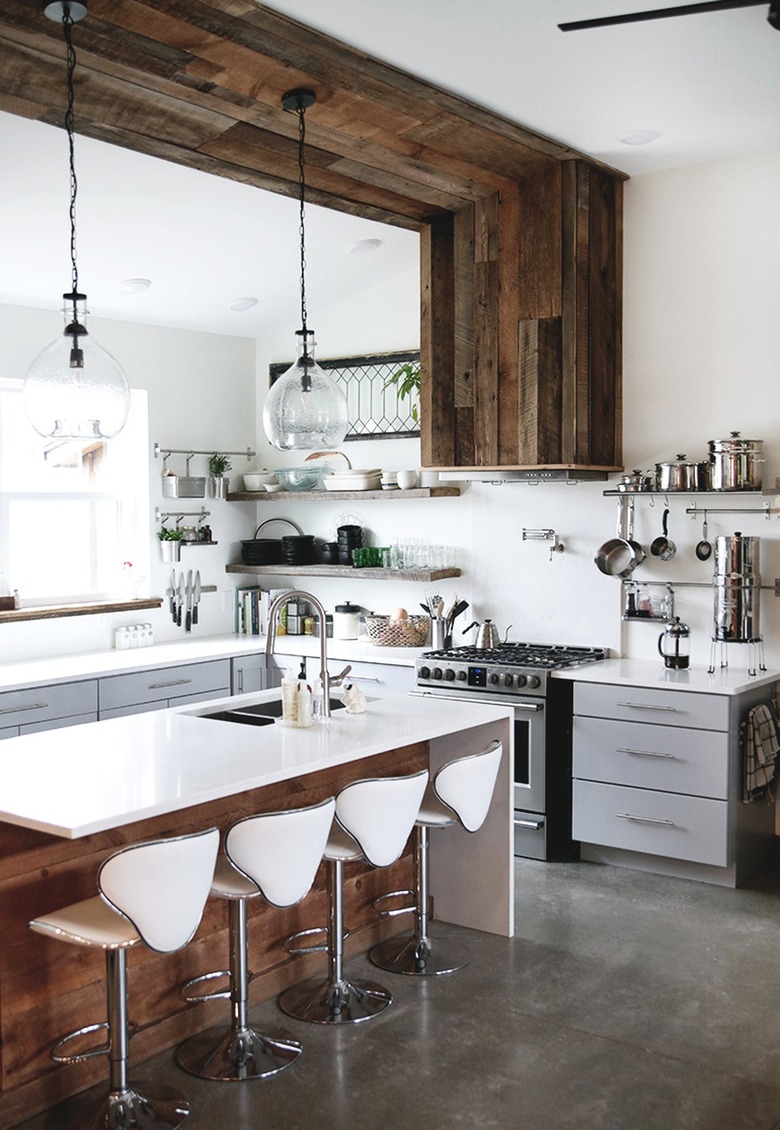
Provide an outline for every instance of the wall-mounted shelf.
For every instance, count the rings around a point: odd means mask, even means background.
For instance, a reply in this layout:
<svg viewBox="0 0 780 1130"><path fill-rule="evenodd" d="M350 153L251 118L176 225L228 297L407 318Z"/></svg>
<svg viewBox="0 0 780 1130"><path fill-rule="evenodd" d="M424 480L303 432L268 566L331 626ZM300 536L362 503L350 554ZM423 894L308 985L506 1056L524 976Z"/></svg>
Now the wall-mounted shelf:
<svg viewBox="0 0 780 1130"><path fill-rule="evenodd" d="M667 498L681 496L687 498L703 496L720 498L776 496L779 491L775 488L762 490L694 491L665 491L657 490L623 491L616 489L606 490L602 492L604 496L633 498L663 496Z"/></svg>
<svg viewBox="0 0 780 1130"><path fill-rule="evenodd" d="M393 579L411 581L429 582L461 576L461 570L457 568L396 570L381 568L345 566L311 565L304 566L228 564L225 568L226 573L233 573L259 575L312 576L337 578L344 577L355 579Z"/></svg>
<svg viewBox="0 0 780 1130"><path fill-rule="evenodd" d="M459 485L438 485L433 487L422 487L406 490L331 491L326 490L304 491L248 492L250 491L230 492L227 497L227 501L276 502L339 500L354 500L381 499L386 501L401 499L415 499L445 497L458 497L462 493Z"/></svg>

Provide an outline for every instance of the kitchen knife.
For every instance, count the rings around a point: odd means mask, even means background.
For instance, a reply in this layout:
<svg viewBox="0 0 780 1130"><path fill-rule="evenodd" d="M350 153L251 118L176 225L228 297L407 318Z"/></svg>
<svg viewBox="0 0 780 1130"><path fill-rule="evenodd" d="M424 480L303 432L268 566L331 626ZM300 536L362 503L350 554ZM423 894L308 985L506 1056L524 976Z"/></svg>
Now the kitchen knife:
<svg viewBox="0 0 780 1130"><path fill-rule="evenodd" d="M201 588L200 572L196 570L194 585L192 620L193 625L198 624L198 605L200 600Z"/></svg>
<svg viewBox="0 0 780 1130"><path fill-rule="evenodd" d="M177 603L177 615L176 620L177 626L181 626L182 622L182 613L184 601L184 575L182 572L179 576Z"/></svg>
<svg viewBox="0 0 780 1130"><path fill-rule="evenodd" d="M192 616L193 577L192 570L189 570L187 575L186 590L186 599L187 605L185 625L186 632L191 632Z"/></svg>
<svg viewBox="0 0 780 1130"><path fill-rule="evenodd" d="M171 615L174 622L176 622L176 581L175 570L171 570L169 580L169 603Z"/></svg>

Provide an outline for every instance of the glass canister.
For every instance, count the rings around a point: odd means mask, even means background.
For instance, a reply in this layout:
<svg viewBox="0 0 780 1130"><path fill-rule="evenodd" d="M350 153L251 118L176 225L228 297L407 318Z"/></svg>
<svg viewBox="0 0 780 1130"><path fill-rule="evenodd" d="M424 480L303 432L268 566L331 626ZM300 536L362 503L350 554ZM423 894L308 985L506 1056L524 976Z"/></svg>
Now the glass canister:
<svg viewBox="0 0 780 1130"><path fill-rule="evenodd" d="M663 631L658 638L658 652L664 659L665 667L672 669L685 669L689 667L690 659L690 630L688 626L680 621L679 615L671 622L667 623Z"/></svg>
<svg viewBox="0 0 780 1130"><path fill-rule="evenodd" d="M348 602L335 606L333 616L333 639L358 640L361 607Z"/></svg>

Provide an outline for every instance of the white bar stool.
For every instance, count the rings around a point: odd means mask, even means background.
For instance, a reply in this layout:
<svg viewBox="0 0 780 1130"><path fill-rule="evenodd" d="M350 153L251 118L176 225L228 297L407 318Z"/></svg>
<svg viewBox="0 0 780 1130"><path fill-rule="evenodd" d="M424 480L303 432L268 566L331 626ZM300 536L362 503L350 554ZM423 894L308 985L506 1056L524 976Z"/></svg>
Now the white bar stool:
<svg viewBox="0 0 780 1130"><path fill-rule="evenodd" d="M261 896L274 907L289 907L301 901L311 888L323 854L336 807L333 797L302 809L255 815L236 822L225 835L225 856L220 856L211 889L212 896L229 900L230 970L209 973L185 983L181 992L191 1004L219 998L231 1000L231 1027L215 1026L188 1039L179 1046L175 1056L181 1067L193 1074L209 1080L235 1081L272 1076L291 1064L302 1052L301 1043L282 1032L264 1036L249 1026L247 1012L248 988L252 975L248 969L247 900ZM228 976L229 990L194 996L190 991L199 983Z"/></svg>
<svg viewBox="0 0 780 1130"><path fill-rule="evenodd" d="M469 832L476 832L484 823L492 798L503 751L502 742L496 741L484 751L451 761L440 768L427 790L415 822L417 830L415 858L415 891L395 891L379 897L374 904L381 914L392 917L404 913L415 913L415 925L413 935L389 939L371 948L368 955L374 965L391 972L415 975L440 975L454 972L469 963L469 957L437 941L435 947L429 934L429 829L447 827L459 822ZM391 909L382 909L384 902L408 895L415 895L414 905Z"/></svg>
<svg viewBox="0 0 780 1130"><path fill-rule="evenodd" d="M74 1063L107 1053L110 1066L110 1089L95 1109L81 1110L82 1100L75 1100L71 1118L66 1111L57 1127L85 1130L170 1130L181 1125L189 1114L189 1102L175 1091L154 1086L136 1090L128 1081L127 950L142 941L156 952L169 953L184 947L196 933L208 895L219 845L219 831L215 828L194 834L126 846L103 862L96 877L100 895L30 921L30 929L54 939L105 950L108 1021L86 1026L58 1040L51 1055L56 1063ZM98 1030L107 1030L106 1044L69 1055L64 1050L72 1040Z"/></svg>
<svg viewBox="0 0 780 1130"><path fill-rule="evenodd" d="M357 781L347 786L336 797L336 818L324 852L328 865L329 920L327 927L302 932L298 937L327 931L327 945L301 948L297 953L328 949L330 973L324 978L314 978L285 990L278 999L279 1006L289 1015L308 1022L331 1024L355 1023L377 1016L392 1002L391 992L373 981L348 981L344 976L343 874L345 862L363 859L375 867L389 866L399 858L412 830L428 778L427 769L408 776Z"/></svg>

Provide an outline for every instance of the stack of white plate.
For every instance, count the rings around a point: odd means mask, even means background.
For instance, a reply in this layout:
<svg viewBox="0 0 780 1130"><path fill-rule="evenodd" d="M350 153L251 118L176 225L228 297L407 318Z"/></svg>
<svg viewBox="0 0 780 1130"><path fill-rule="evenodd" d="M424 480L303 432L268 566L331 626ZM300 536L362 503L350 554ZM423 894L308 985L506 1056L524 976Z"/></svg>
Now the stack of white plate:
<svg viewBox="0 0 780 1130"><path fill-rule="evenodd" d="M380 489L382 474L381 469L346 469L342 471L333 471L324 477L323 484L326 490L333 491L351 491L374 490Z"/></svg>

